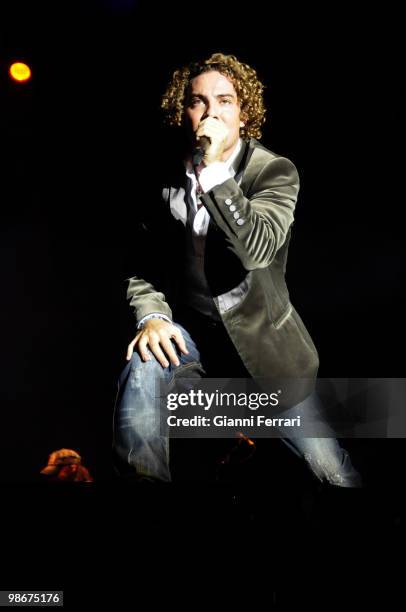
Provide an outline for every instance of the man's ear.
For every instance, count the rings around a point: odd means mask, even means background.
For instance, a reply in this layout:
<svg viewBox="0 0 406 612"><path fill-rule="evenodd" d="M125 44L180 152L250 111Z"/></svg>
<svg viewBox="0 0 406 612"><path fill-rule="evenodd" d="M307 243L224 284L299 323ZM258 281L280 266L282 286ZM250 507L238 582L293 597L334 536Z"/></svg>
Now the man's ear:
<svg viewBox="0 0 406 612"><path fill-rule="evenodd" d="M243 110L240 114L240 128L246 127L245 126L247 122L247 117L244 111Z"/></svg>

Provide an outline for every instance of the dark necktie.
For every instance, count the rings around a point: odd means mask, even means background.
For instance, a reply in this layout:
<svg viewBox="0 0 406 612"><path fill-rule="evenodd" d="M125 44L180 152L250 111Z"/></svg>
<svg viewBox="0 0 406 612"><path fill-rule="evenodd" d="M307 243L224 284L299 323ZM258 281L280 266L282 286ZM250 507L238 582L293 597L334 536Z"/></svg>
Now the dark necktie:
<svg viewBox="0 0 406 612"><path fill-rule="evenodd" d="M201 201L201 196L202 196L204 192L200 183L199 180L200 173L204 167L205 167L203 163L202 163L197 166L194 167L194 170L197 182L196 186L196 190L197 210L198 210L204 205Z"/></svg>

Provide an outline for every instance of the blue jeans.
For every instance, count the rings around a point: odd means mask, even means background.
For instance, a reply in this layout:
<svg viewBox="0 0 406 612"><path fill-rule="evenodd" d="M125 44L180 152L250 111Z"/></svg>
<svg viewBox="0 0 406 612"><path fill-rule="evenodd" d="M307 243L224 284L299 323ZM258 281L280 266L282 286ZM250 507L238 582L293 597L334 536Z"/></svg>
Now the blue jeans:
<svg viewBox="0 0 406 612"><path fill-rule="evenodd" d="M143 362L136 350L122 372L119 380L117 397L114 412L113 447L121 462L131 467L138 476L151 478L167 482L171 481L169 466L169 438L160 432L160 403L156 396L157 384L161 379L168 386L175 382L175 378L198 377L204 375L199 352L189 333L181 325L174 323L182 332L189 354L185 355L177 350L180 366L171 365L164 369L150 352L152 360ZM347 451L342 448L332 433L330 437L307 438L299 437L281 438L288 447L300 457L304 458L313 473L321 480L340 487L361 487L361 478L353 466ZM320 405L317 397L313 394L300 403L283 412L284 418L302 416L311 420L317 417L320 423ZM326 435L330 435L328 424L326 422Z"/></svg>

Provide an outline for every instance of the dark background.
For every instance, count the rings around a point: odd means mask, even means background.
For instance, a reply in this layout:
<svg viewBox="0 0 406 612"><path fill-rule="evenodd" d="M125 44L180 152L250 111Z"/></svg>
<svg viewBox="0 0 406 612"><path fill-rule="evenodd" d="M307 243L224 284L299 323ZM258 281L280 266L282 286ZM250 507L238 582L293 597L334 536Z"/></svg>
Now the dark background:
<svg viewBox="0 0 406 612"><path fill-rule="evenodd" d="M396 86L399 72L400 20L396 14L371 8L359 15L341 4L322 9L281 7L279 2L215 5L179 3L166 5L128 0L1 4L0 16L1 238L1 387L0 478L7 501L3 528L11 529L7 587L26 588L18 578L23 567L34 588L63 588L86 576L100 546L121 546L152 568L166 547L182 531L195 536L217 520L216 533L238 545L235 557L249 574L250 562L259 567L245 546L250 539L265 542L282 570L292 561L288 547L276 554L275 526L303 522L309 538L298 557L313 548L315 533L326 537L326 584L347 582L344 575L331 573L330 561L350 533L360 529L366 543L384 533L386 542L395 542L403 528L404 440L349 440L353 458L375 494L362 492L350 508L346 491L330 491L330 501L320 505L308 494L312 478L287 450L258 451L256 464L249 475L259 487L246 491L234 487L216 490L214 507L203 489L166 499L118 489L111 472L111 425L117 378L124 364L125 349L134 332L134 320L125 298L126 278L137 273L133 228L149 201L149 185L170 151L161 125L160 98L172 71L190 60L221 50L254 66L265 83L268 112L262 143L293 161L299 170L301 185L287 274L292 301L304 320L320 352L321 377L404 377L404 330L400 322L404 302L400 287L403 268L402 173ZM77 449L99 485L94 489L42 489L37 477L50 452L61 447ZM7 73L11 61L25 61L32 67L32 80L25 84L12 83ZM138 553L140 506L145 525L155 525L156 542ZM46 572L33 573L36 552L43 544L48 533ZM163 516L189 522L186 529L161 531ZM150 244L145 255L167 262L171 255ZM217 560L222 571L233 555L230 548ZM100 554L99 580L107 575ZM64 573L72 558L72 582ZM81 538L86 544L78 557L76 546ZM288 586L277 597L296 593ZM324 582L313 573L311 584ZM69 561L61 562L61 550Z"/></svg>
<svg viewBox="0 0 406 612"><path fill-rule="evenodd" d="M399 217L400 186L395 179L399 163L385 138L396 124L391 85L396 68L396 34L382 53L372 15L358 19L339 12L329 16L284 12L271 4L265 14L254 2L251 15L236 7L192 10L187 3L165 6L111 0L107 2L42 3L40 9L27 3L2 4L1 27L2 177L1 272L2 284L2 479L23 480L35 476L52 450L63 447L79 449L97 479L110 478L111 417L118 375L124 363L125 349L134 332L134 320L125 300L126 278L137 273L132 231L149 199L148 181L157 182L153 172L169 152L160 114L160 97L174 68L221 49L255 66L265 84L268 113L262 140L267 147L291 159L299 169L301 186L287 275L292 300L308 327L320 352L322 377L402 377L401 330L396 323L402 305L400 293L402 230ZM7 75L8 66L17 59L32 66L32 80L24 85L13 82ZM167 261L170 255L149 244L145 256ZM394 26L381 19L380 34ZM397 445L393 441L385 443L385 455Z"/></svg>

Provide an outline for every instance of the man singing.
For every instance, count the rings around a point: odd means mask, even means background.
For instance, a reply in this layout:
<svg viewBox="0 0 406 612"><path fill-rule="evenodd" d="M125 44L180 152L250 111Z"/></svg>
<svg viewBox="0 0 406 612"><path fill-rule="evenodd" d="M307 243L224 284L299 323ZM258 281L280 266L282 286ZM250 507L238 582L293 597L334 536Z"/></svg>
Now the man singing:
<svg viewBox="0 0 406 612"><path fill-rule="evenodd" d="M148 202L148 217L143 225L144 241L160 255L153 261L149 251L143 254L149 277L135 276L129 279L128 296L137 320L137 333L128 347L127 365L121 374L114 418L114 450L121 461L138 476L165 481L171 480L169 465L169 440L160 432L159 405L155 400L157 380L170 382L186 373L214 377L286 379L315 381L319 364L317 351L301 319L291 303L285 281L287 254L299 186L298 172L292 162L268 150L258 142L265 117L263 87L254 69L231 56L215 53L208 59L193 63L174 72L162 100L162 106L169 124L185 134L187 143L183 158L173 160L170 152L164 160L164 168L157 168L166 178L157 201ZM348 454L333 436L283 439L284 443L304 459L319 479L341 487L360 487L360 477L352 465ZM321 419L321 409L311 387L298 394L291 415Z"/></svg>

